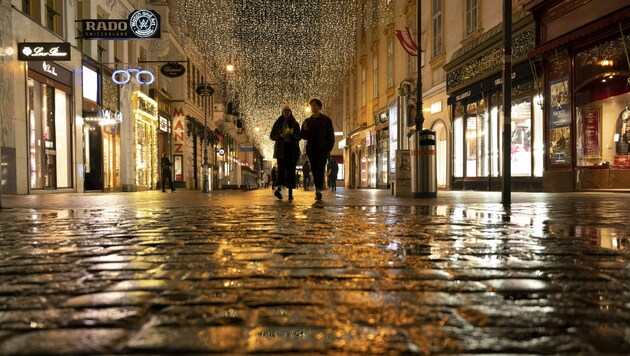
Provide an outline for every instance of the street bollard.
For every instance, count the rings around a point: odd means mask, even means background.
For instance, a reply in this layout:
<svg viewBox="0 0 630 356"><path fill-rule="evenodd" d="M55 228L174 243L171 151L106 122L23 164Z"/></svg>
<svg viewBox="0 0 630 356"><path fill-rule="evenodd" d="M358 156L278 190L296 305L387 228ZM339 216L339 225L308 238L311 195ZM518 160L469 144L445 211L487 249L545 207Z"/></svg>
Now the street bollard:
<svg viewBox="0 0 630 356"><path fill-rule="evenodd" d="M437 198L436 153L436 132L431 130L422 130L419 132L415 132L412 140L411 159L411 175L412 197L417 198Z"/></svg>

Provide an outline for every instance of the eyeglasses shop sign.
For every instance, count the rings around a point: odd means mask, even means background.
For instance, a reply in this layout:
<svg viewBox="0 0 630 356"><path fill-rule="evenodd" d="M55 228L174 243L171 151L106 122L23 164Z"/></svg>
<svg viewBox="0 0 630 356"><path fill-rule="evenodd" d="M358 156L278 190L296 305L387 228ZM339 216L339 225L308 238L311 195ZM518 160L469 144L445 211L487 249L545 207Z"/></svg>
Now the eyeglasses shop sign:
<svg viewBox="0 0 630 356"><path fill-rule="evenodd" d="M113 40L136 39L157 38L161 38L160 15L152 10L145 10L143 9L132 12L127 19L110 20L101 19L79 20L76 22L81 22L81 28L80 39L109 39Z"/></svg>
<svg viewBox="0 0 630 356"><path fill-rule="evenodd" d="M23 61L46 61L48 60L65 61L71 60L71 48L70 43L64 42L47 42L31 43L25 42L23 43L18 43L18 60Z"/></svg>

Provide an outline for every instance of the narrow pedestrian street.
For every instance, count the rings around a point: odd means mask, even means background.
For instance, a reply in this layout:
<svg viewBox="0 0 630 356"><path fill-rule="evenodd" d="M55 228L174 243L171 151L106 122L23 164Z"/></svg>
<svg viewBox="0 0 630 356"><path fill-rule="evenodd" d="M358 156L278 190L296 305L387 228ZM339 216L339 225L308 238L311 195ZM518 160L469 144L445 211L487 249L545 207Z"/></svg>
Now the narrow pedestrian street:
<svg viewBox="0 0 630 356"><path fill-rule="evenodd" d="M0 355L84 354L93 355L244 353L299 354L629 354L630 350L630 232L627 193L514 193L509 212L500 205L501 192L439 192L437 199L394 198L388 190L344 190L324 193L323 201L315 202L313 192L295 191L295 201L277 200L270 189L246 190L220 190L206 194L194 191L2 196L0 215Z"/></svg>

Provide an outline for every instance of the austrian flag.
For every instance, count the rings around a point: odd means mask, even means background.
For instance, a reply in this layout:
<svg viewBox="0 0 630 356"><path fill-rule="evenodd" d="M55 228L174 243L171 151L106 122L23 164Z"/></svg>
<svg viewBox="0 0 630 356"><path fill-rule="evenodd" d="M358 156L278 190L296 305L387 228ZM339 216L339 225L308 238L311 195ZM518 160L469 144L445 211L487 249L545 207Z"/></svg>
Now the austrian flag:
<svg viewBox="0 0 630 356"><path fill-rule="evenodd" d="M414 56L418 56L418 44L414 41L412 31L409 27L405 27L404 31L396 30L396 36L401 44L403 48L409 55Z"/></svg>

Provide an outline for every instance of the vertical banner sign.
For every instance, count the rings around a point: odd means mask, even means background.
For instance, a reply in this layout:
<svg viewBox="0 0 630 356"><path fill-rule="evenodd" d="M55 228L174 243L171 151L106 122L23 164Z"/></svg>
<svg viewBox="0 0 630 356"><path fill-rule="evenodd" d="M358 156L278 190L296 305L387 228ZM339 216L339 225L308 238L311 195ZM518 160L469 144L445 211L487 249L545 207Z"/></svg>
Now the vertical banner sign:
<svg viewBox="0 0 630 356"><path fill-rule="evenodd" d="M550 145L549 152L549 159L551 164L567 164L571 163L571 133L570 129L571 121L570 110L568 100L568 79L561 79L561 80L550 83L550 124L549 141Z"/></svg>
<svg viewBox="0 0 630 356"><path fill-rule="evenodd" d="M589 108L583 110L582 114L583 126L582 124L583 150L583 154L586 156L601 156L600 139L600 108Z"/></svg>

